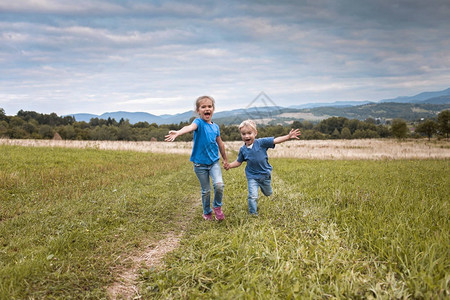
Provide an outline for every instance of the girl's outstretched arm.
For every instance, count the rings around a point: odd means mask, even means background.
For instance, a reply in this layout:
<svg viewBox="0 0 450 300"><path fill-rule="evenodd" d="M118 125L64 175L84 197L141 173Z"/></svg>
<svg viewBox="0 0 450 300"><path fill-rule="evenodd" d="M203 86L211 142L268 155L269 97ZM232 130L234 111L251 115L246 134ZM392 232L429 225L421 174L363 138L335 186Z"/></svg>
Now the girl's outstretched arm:
<svg viewBox="0 0 450 300"><path fill-rule="evenodd" d="M274 144L278 144L286 141L290 139L300 139L297 137L301 135L301 133L299 129L291 129L291 131L287 135L275 138L274 140Z"/></svg>
<svg viewBox="0 0 450 300"><path fill-rule="evenodd" d="M197 124L193 123L192 123L189 125L185 126L179 130L177 131L173 130L169 131L169 134L165 136L165 141L168 142L173 142L176 138L177 137L182 135L193 131L197 129Z"/></svg>

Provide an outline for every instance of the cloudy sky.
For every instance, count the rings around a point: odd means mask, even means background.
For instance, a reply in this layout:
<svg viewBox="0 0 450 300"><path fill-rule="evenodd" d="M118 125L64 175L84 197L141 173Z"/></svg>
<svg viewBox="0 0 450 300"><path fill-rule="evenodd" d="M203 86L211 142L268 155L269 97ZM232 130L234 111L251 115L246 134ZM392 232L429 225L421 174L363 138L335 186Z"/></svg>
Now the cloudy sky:
<svg viewBox="0 0 450 300"><path fill-rule="evenodd" d="M75 1L47 0L0 0L0 107L9 115L15 115L20 109L61 115L75 113L101 113L121 110L130 112L141 111L158 115L180 113L193 109L193 103L198 96L206 94L216 98L216 111L247 107L261 92L265 92L276 105L285 106L314 102L322 102L368 100L373 101L400 96L410 96L426 91L438 91L450 87L450 0L374 0L210 1L79 0Z"/></svg>

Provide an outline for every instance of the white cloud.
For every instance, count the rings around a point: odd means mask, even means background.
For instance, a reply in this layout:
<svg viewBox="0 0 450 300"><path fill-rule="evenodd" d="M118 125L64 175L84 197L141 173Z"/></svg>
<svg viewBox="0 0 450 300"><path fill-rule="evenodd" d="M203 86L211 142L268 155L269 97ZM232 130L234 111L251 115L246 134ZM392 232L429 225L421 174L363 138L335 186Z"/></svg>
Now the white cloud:
<svg viewBox="0 0 450 300"><path fill-rule="evenodd" d="M162 103L171 103L164 110L191 109L194 99L203 93L217 97L218 109L235 108L248 103L262 91L284 105L316 101L355 100L375 100L447 88L450 74L450 23L443 20L450 7L447 1L433 0L425 4L413 1L407 6L389 2L307 1L254 2L248 3L235 1L212 4L200 1L185 3L180 2L132 1L24 1L0 1L0 89L3 94L0 104L8 113L15 113L17 108L42 112L56 111L61 114L80 112L100 113L114 109L144 111L160 110ZM434 20L428 21L425 15L432 15ZM63 100L69 105L59 105Z"/></svg>
<svg viewBox="0 0 450 300"><path fill-rule="evenodd" d="M84 0L79 0L75 2L56 0L41 0L37 1L33 0L17 0L13 1L0 1L0 11L11 13L42 13L65 14L71 14L71 15L79 13L96 12L118 12L123 9L119 6L106 1Z"/></svg>

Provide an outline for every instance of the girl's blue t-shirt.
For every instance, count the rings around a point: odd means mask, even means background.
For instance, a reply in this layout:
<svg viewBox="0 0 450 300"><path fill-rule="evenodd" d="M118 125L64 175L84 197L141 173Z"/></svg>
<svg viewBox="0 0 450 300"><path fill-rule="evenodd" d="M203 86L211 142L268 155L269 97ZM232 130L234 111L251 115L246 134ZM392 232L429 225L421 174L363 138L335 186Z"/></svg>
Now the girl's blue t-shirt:
<svg viewBox="0 0 450 300"><path fill-rule="evenodd" d="M193 122L197 125L197 129L193 132L193 147L191 156L189 161L199 164L203 164L210 165L214 163L219 160L219 148L217 143L216 138L220 136L220 130L218 125L214 123L209 124L200 118L196 118Z"/></svg>
<svg viewBox="0 0 450 300"><path fill-rule="evenodd" d="M274 141L274 137L269 137L265 138L255 139L255 140L251 148L249 148L244 144L240 149L238 156L237 161L241 163L246 160L247 165L245 171L247 178L252 179L261 179L266 177L271 174L272 168L268 161L267 149L275 147Z"/></svg>

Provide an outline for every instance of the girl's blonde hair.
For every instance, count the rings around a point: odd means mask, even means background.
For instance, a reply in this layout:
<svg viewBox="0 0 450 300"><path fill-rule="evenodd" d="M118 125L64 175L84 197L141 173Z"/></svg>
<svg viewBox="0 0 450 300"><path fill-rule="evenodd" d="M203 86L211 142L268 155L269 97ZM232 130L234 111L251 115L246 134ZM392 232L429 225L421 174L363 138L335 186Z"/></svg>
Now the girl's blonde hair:
<svg viewBox="0 0 450 300"><path fill-rule="evenodd" d="M239 126L239 130L241 130L243 127L247 126L251 128L256 132L257 132L257 130L256 123L254 121L250 120L246 120L242 122Z"/></svg>
<svg viewBox="0 0 450 300"><path fill-rule="evenodd" d="M195 103L196 105L196 110L197 112L200 106L200 102L205 99L208 99L212 101L213 108L215 111L215 101L213 97L209 96L205 96L207 95L198 97Z"/></svg>

